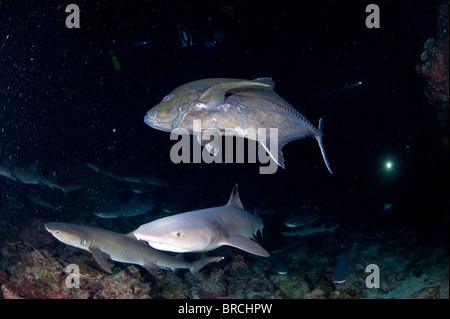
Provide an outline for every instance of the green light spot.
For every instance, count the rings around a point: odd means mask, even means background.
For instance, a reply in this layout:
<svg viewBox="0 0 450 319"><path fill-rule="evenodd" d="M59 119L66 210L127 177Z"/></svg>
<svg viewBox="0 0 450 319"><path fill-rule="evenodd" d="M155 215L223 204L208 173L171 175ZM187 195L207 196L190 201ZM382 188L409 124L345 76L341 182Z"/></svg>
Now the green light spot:
<svg viewBox="0 0 450 319"><path fill-rule="evenodd" d="M115 69L118 71L121 69L121 66L116 55L115 55L114 51L111 50L110 53L111 59Z"/></svg>

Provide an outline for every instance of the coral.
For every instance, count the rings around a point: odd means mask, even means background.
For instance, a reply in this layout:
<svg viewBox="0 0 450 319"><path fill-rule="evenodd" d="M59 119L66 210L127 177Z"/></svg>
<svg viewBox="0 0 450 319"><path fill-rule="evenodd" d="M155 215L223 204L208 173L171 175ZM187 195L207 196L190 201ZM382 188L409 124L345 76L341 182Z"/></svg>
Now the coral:
<svg viewBox="0 0 450 319"><path fill-rule="evenodd" d="M209 277L199 283L199 288L197 294L199 298L205 299L209 299L222 297L226 297L227 290L224 284L223 278L224 270L220 269L209 274Z"/></svg>
<svg viewBox="0 0 450 319"><path fill-rule="evenodd" d="M411 298L416 299L439 299L440 295L440 286L436 286L438 287L429 287L423 288L416 292L411 296Z"/></svg>
<svg viewBox="0 0 450 319"><path fill-rule="evenodd" d="M94 299L139 299L143 298L146 299L150 296L148 294L151 288L149 284L145 282L139 280L140 276L134 270L130 271L128 267L127 268L116 273L110 276L105 276L101 281L101 288L93 296Z"/></svg>
<svg viewBox="0 0 450 319"><path fill-rule="evenodd" d="M285 275L276 274L274 258L258 258L235 250L230 252L226 259L219 264L214 264L202 270L203 280L197 280L186 269L176 272L160 270L155 277L139 266L111 262L113 274L103 272L90 254L52 241L45 240L38 235L33 236L32 232L42 232L41 228L28 226L25 231L30 232L26 240L7 239L0 248L1 255L0 278L0 298L16 298L127 299L153 299L160 298L175 299L198 298L274 298L307 299L402 298L448 298L448 244L435 245L429 241L421 241L413 230L403 229L395 230L390 237L376 243L369 242L361 244L353 254L349 267L350 275L344 284L334 284L330 278L336 263L332 249L328 251L321 246L332 246L333 242L317 243L313 255L308 245L275 257L283 258L289 265L289 273ZM366 275L364 266L370 263L377 263L381 270L380 289L368 289L365 285ZM78 265L80 272L80 288L67 288L65 282L68 275L66 268L69 263ZM39 224L34 222L29 225Z"/></svg>
<svg viewBox="0 0 450 319"><path fill-rule="evenodd" d="M293 299L304 298L305 294L310 292L308 284L303 275L295 275L291 277L287 276L284 276L281 282L279 287L284 297L289 299Z"/></svg>
<svg viewBox="0 0 450 319"><path fill-rule="evenodd" d="M160 296L165 299L184 299L189 298L188 292L187 291L183 282L179 281L174 281L176 282L170 282L163 287Z"/></svg>
<svg viewBox="0 0 450 319"><path fill-rule="evenodd" d="M244 257L241 255L236 256L238 257L234 257L232 262L231 269L230 271L232 276L242 279L248 279L252 275L249 267L245 262Z"/></svg>
<svg viewBox="0 0 450 319"><path fill-rule="evenodd" d="M449 102L448 55L449 50L448 23L449 1L444 0L439 8L439 12L436 38L429 38L424 45L424 50L420 57L421 61L416 66L416 72L425 78L425 87L424 92L433 115L433 124L438 124L439 131L435 133L441 137L445 137L448 142L449 122Z"/></svg>

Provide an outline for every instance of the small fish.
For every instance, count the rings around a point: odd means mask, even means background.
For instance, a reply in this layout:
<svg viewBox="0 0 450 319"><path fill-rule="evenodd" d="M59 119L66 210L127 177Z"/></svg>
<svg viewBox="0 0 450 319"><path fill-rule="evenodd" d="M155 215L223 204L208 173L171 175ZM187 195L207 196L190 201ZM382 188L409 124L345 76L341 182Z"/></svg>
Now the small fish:
<svg viewBox="0 0 450 319"><path fill-rule="evenodd" d="M109 219L116 218L123 218L136 216L145 214L151 210L155 207L155 202L144 202L136 201L132 200L131 202L121 204L104 206L93 212L95 215L101 218Z"/></svg>
<svg viewBox="0 0 450 319"><path fill-rule="evenodd" d="M299 215L294 215L287 218L284 223L286 227L294 228L306 225L311 224L318 220L320 216L319 215L318 213L313 213L312 211L308 210L304 213Z"/></svg>
<svg viewBox="0 0 450 319"><path fill-rule="evenodd" d="M294 231L288 232L282 232L281 234L285 236L304 236L313 235L318 233L329 232L332 234L339 225L339 224L336 225L332 227L328 228L327 228L322 225L319 227L311 227L307 226L298 228Z"/></svg>
<svg viewBox="0 0 450 319"><path fill-rule="evenodd" d="M191 46L195 44L191 35L187 27L185 26L180 26L182 25L178 26L178 33L181 45L183 47Z"/></svg>
<svg viewBox="0 0 450 319"><path fill-rule="evenodd" d="M271 78L260 78L253 80L247 80L227 78L211 78L190 82L180 86L164 97L160 103L148 111L143 121L151 127L160 130L169 132L178 129L186 130L192 135L197 134L198 141L207 148L212 155L217 155L219 151L217 143L209 134L198 134L208 130L213 129L223 134L232 132L236 136L258 141L278 166L284 167L284 161L282 153L282 147L291 141L311 136L317 140L324 160L328 170L332 173L322 142L323 132L323 120L320 118L318 128L314 127L306 118L273 90L275 85ZM269 130L271 128L278 128L278 144L276 149L271 149L269 138L264 141L259 139L256 133L259 129ZM201 123L200 127L194 127L194 123Z"/></svg>

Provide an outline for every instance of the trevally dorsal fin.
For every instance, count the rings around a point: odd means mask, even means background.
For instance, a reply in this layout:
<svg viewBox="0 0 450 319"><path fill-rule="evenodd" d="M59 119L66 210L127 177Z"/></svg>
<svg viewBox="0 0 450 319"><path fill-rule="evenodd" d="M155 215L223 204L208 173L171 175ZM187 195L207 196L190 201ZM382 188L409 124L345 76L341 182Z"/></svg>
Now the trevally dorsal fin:
<svg viewBox="0 0 450 319"><path fill-rule="evenodd" d="M252 81L263 83L269 85L273 90L275 87L275 82L271 79L273 78L267 77L262 77L260 78L255 79Z"/></svg>
<svg viewBox="0 0 450 319"><path fill-rule="evenodd" d="M203 104L202 107L207 109L215 107L224 104L225 100L225 94L229 91L233 89L244 88L268 88L272 87L268 84L256 81L244 80L239 81L231 81L218 84L213 86L207 90L201 95L198 102Z"/></svg>
<svg viewBox="0 0 450 319"><path fill-rule="evenodd" d="M235 184L234 188L233 189L229 200L227 204L228 205L236 207L241 209L244 210L244 208L240 199L238 191L238 184Z"/></svg>

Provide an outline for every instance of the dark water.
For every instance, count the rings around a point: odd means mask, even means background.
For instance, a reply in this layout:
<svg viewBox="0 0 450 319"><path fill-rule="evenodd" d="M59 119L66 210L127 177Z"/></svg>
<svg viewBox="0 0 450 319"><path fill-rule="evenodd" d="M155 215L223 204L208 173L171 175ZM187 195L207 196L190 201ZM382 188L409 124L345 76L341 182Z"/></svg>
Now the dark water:
<svg viewBox="0 0 450 319"><path fill-rule="evenodd" d="M17 167L25 167L37 161L40 174L47 176L56 175L61 184L81 184L86 187L65 197L61 192L0 177L0 205L1 241L14 237L36 219L41 223L54 220L83 223L124 232L153 217L133 217L128 225L119 221L101 220L91 213L97 206L131 200L130 184L117 182L88 168L85 162L124 175L130 171L154 174L171 186L141 195L159 202L178 202L181 210L222 205L226 202L234 184L238 182L242 201L247 210L272 210L261 216L265 222L265 247L276 250L283 239L279 233L288 214L307 204L316 208L327 225L341 224L334 236L340 244L352 242L357 233L370 237L406 228L417 232L417 236L438 246L447 241L448 218L449 185L448 148L442 148L442 136L437 134L431 108L424 96L424 80L415 71L426 40L435 36L439 1L384 1L377 3L381 11L381 29L367 29L365 2L317 1L300 4L296 1L267 2L233 1L78 1L80 12L80 29L68 29L65 24L67 3L58 1L0 2L0 164L11 163ZM172 164L168 153L174 142L169 140L169 134L152 129L142 122L146 112L177 86L193 80L212 77L249 78L272 77L276 84L275 91L315 124L324 117L324 144L334 175L327 171L315 140L309 138L289 143L283 150L286 167L273 175L258 175L259 164ZM56 211L31 203L24 196L30 193L64 208ZM187 27L195 44L182 47L178 31L179 26ZM383 210L384 204L392 204L392 210ZM392 169L386 169L386 161L392 161Z"/></svg>

